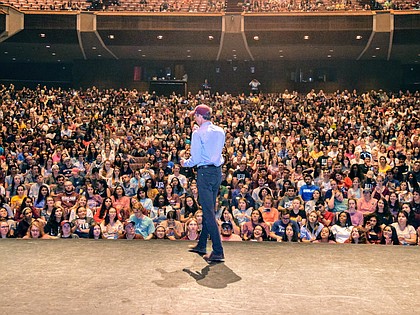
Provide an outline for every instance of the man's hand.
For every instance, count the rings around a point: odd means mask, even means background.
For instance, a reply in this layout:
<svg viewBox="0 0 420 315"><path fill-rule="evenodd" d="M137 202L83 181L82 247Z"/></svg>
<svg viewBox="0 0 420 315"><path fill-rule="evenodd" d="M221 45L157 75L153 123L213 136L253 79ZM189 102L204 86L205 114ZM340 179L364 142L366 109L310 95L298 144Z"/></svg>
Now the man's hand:
<svg viewBox="0 0 420 315"><path fill-rule="evenodd" d="M184 164L185 160L183 159L181 159L180 163L183 168L184 166Z"/></svg>

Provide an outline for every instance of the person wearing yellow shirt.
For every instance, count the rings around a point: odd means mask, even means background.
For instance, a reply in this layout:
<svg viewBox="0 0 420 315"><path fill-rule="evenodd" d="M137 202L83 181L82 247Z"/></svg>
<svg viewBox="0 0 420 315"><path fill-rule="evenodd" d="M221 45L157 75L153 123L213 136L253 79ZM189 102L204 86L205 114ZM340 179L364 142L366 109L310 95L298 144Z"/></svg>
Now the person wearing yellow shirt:
<svg viewBox="0 0 420 315"><path fill-rule="evenodd" d="M321 156L323 155L323 153L320 149L319 146L317 146L315 145L309 155L316 160Z"/></svg>
<svg viewBox="0 0 420 315"><path fill-rule="evenodd" d="M23 201L23 200L26 196L26 190L24 186L23 185L19 185L17 188L17 194L11 198L11 207L14 213L19 209Z"/></svg>

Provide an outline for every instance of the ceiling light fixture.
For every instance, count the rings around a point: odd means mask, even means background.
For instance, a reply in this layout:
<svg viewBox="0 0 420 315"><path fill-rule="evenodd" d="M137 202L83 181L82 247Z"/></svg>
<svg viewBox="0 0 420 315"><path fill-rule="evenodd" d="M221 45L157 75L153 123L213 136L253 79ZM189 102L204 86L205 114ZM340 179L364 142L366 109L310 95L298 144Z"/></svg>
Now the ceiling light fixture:
<svg viewBox="0 0 420 315"><path fill-rule="evenodd" d="M252 38L256 41L258 41L259 40L259 36L255 36Z"/></svg>
<svg viewBox="0 0 420 315"><path fill-rule="evenodd" d="M361 35L357 35L356 38L356 40L361 40L363 37Z"/></svg>

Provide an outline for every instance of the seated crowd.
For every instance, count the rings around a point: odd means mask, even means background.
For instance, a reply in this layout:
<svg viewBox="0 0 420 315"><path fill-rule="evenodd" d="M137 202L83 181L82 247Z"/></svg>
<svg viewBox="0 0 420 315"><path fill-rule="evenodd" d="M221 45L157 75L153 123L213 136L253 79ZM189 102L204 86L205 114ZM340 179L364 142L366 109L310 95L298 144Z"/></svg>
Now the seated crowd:
<svg viewBox="0 0 420 315"><path fill-rule="evenodd" d="M167 12L212 13L225 11L226 1L218 0L184 0L180 1L170 0L93 0L71 1L45 0L2 0L0 3L8 4L18 9L25 10L71 11L79 11L83 10L98 11L124 11L147 12ZM420 9L420 2L417 0L395 0L347 1L325 0L289 1L283 0L245 0L237 2L244 12L272 13L285 12L311 12L334 11L388 10L416 10Z"/></svg>
<svg viewBox="0 0 420 315"><path fill-rule="evenodd" d="M214 123L224 128L226 135L222 180L216 208L222 241L276 241L281 242L382 244L389 245L417 245L420 228L420 122L418 118L419 93L372 91L361 94L345 90L329 94L312 90L305 95L286 90L282 93L238 95L201 93L167 97L125 89L100 90L95 87L79 90L41 87L17 90L13 85L7 87L2 85L0 89L0 163L0 238L60 238L197 240L201 232L202 216L194 169L180 167L180 161L189 157L190 144L193 122L189 114L197 104L205 103L212 107Z"/></svg>
<svg viewBox="0 0 420 315"><path fill-rule="evenodd" d="M207 13L222 12L224 8L225 2L220 0L147 0L92 0L70 1L48 0L2 0L0 3L8 4L18 9L23 10L71 11L80 11L84 10L95 11L116 11L155 12L162 12Z"/></svg>
<svg viewBox="0 0 420 315"><path fill-rule="evenodd" d="M337 11L350 11L373 10L417 10L420 8L420 4L418 0L407 1L393 0L350 1L322 0L293 1L279 0L245 0L242 4L242 8L244 12L274 13L279 12L314 12Z"/></svg>

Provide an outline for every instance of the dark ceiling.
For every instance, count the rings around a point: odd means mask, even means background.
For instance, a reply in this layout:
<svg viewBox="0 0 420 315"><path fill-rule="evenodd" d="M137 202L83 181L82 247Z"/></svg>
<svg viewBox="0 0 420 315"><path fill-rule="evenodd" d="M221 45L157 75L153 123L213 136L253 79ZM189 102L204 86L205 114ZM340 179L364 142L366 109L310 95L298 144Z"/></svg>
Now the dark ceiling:
<svg viewBox="0 0 420 315"><path fill-rule="evenodd" d="M0 62L60 62L71 63L76 60L91 60L106 59L123 60L127 59L142 60L179 60L223 61L230 60L246 61L299 60L383 60L398 61L404 64L412 64L420 62L420 12L391 12L385 13L365 12L317 14L300 13L275 15L237 14L211 14L207 15L185 14L133 14L97 12L36 12L30 11L22 13L3 6L0 10Z"/></svg>

